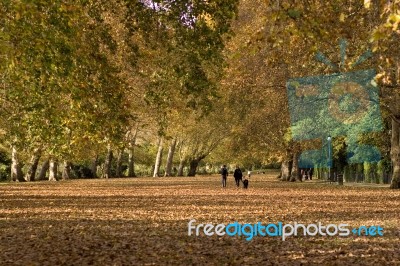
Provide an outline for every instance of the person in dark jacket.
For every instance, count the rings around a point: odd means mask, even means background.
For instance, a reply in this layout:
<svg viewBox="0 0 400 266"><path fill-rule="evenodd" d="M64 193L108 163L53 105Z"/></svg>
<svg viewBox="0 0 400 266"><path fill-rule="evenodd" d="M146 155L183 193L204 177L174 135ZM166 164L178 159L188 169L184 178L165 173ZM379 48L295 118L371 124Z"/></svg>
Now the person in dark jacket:
<svg viewBox="0 0 400 266"><path fill-rule="evenodd" d="M226 182L228 174L228 169L227 171L226 165L223 165L221 168L221 173L222 183L222 187L226 187Z"/></svg>
<svg viewBox="0 0 400 266"><path fill-rule="evenodd" d="M237 188L238 187L240 186L240 182L244 182L242 180L243 175L242 172L238 166L236 166L236 168L234 172L234 177Z"/></svg>
<svg viewBox="0 0 400 266"><path fill-rule="evenodd" d="M309 178L311 180L312 180L313 172L313 168L310 168L308 172Z"/></svg>

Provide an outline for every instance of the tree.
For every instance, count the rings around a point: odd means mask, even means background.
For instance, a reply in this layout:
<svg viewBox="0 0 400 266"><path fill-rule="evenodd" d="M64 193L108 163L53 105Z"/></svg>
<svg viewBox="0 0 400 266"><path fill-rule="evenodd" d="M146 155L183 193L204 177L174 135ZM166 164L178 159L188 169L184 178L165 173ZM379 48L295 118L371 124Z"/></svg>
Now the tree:
<svg viewBox="0 0 400 266"><path fill-rule="evenodd" d="M305 76L322 75L339 71L347 71L356 63L360 69L373 66L379 69L388 69L382 64L393 60L393 54L385 54L380 52L374 56L372 61L367 61L357 55L362 55L370 46L369 39L375 34L370 30L382 23L381 16L383 10L394 10L392 4L391 8L384 8L385 4L377 1L371 1L375 8L366 9L362 3L355 3L351 1L334 1L329 2L311 1L306 2L288 1L254 2L242 1L239 14L238 26L233 28L238 33L233 40L229 55L233 66L228 71L229 87L235 88L232 92L237 93L241 91L241 87L245 87L252 92L253 88L272 87L271 91L268 95L268 103L281 102L281 106L275 109L279 111L272 116L275 120L280 122L268 128L271 133L264 134L264 139L273 139L274 134L279 141L275 141L268 146L269 153L284 156L284 151L289 150L293 151L299 144L301 148L313 146L306 143L291 142L285 137L289 127L289 120L287 107L286 82L289 78ZM347 54L352 60L344 60L343 54L338 51L336 44L341 37L348 40ZM319 64L313 58L318 50L330 54L329 60L323 59L334 69ZM384 30L391 29L397 30L397 18L392 14L384 24ZM387 73L396 73L396 71L385 71L386 75L382 73L377 75L377 80L387 78ZM382 99L386 103L390 94L385 93ZM381 42L377 47L392 47L389 42L383 46ZM262 144L251 136L251 143ZM273 73L272 77L265 78L265 73ZM379 31L374 30L376 36L380 36ZM260 112L262 116L268 117L268 114ZM263 132L263 128L259 128L258 132ZM264 110L270 111L268 105ZM249 16L240 14L256 14ZM279 101L281 95L283 101ZM287 167L287 161L283 166ZM376 53L380 50L375 48Z"/></svg>
<svg viewBox="0 0 400 266"><path fill-rule="evenodd" d="M400 10L399 1L397 1L389 2L367 1L365 8L369 10L377 10L380 19L378 24L372 33L371 39L374 45L374 50L380 55L377 61L380 71L377 76L382 88L381 96L384 104L382 108L387 112L391 122L391 146L390 153L393 169L390 188L396 189L400 188L400 147L399 143L400 111L400 62L399 64L400 55L396 46L400 40L399 36L398 27L400 20L399 14Z"/></svg>
<svg viewBox="0 0 400 266"><path fill-rule="evenodd" d="M175 137L171 142L168 152L166 165L165 170L165 176L167 177L172 175L173 157L174 157L175 149L177 144L177 140Z"/></svg>
<svg viewBox="0 0 400 266"><path fill-rule="evenodd" d="M28 181L34 181L35 179L37 169L41 155L42 151L41 152L41 148L36 148L31 158L30 165L29 163L29 168L25 176L25 180Z"/></svg>
<svg viewBox="0 0 400 266"><path fill-rule="evenodd" d="M160 168L162 160L163 146L164 139L163 137L159 137L159 139L157 147L158 147L157 152L154 168L153 177L159 177L160 175Z"/></svg>

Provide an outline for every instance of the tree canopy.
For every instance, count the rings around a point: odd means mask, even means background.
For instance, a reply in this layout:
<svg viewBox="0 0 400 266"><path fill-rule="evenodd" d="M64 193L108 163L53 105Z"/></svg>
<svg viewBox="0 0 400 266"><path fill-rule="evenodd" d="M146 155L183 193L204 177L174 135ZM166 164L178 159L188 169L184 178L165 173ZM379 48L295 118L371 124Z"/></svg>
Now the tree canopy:
<svg viewBox="0 0 400 266"><path fill-rule="evenodd" d="M393 187L399 186L399 102L400 67L398 49L400 9L398 0L389 2L368 0L361 2L345 0L324 2L318 1L250 1L246 0L200 1L139 0L133 1L35 1L3 1L0 5L0 73L1 77L0 138L2 150L13 154L13 172L18 177L32 165L49 160L54 163L63 162L65 170L75 163L93 164L92 174L98 170L111 174L113 156L117 175L121 175L122 164L129 152L130 171L133 176L133 160L137 161L144 174L150 172L154 155L162 162L162 147L170 145L169 170L172 164L187 167L190 176L195 174L201 166L228 163L243 165L248 168L275 163L301 162L302 151L323 149L327 134L333 137L333 157L338 160L342 152L365 154L368 150L357 147L375 146L373 163L390 161ZM356 80L350 90L354 95L373 81L369 101L376 107L360 126L342 126L340 112L354 112L353 121L357 120L357 106L367 104L365 100L355 101L348 95L340 96L347 88L339 86L339 80L327 79L336 75ZM307 97L312 94L313 77L323 77L318 81L328 94L317 98ZM370 70L363 82L350 75ZM347 164L368 162L355 156ZM337 114L332 121L325 118L333 111ZM332 93L340 95L332 100L325 101ZM319 132L315 135L304 136L303 132ZM294 178L299 173L294 169ZM300 94L308 99L298 98Z"/></svg>

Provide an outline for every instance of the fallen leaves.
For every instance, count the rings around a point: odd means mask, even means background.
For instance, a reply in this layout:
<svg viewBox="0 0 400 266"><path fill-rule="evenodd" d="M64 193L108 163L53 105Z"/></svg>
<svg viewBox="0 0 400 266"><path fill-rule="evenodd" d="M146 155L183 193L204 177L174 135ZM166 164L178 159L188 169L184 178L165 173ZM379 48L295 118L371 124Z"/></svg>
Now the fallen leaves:
<svg viewBox="0 0 400 266"><path fill-rule="evenodd" d="M274 175L252 177L249 190L237 189L229 178L227 189L221 189L219 177L114 179L110 180L76 180L55 183L41 182L30 184L8 184L0 186L0 241L2 248L0 255L0 264L59 265L121 265L140 264L151 265L174 264L216 264L221 265L244 264L292 264L296 265L305 264L345 265L400 264L400 256L398 250L400 193L381 187L343 187L315 182L291 183L275 181ZM246 241L243 237L213 236L187 236L187 222L193 218L199 223L229 223L235 221L249 223L263 222L334 223L348 223L352 226L379 225L384 228L384 237L312 237L308 236L290 237L284 242L279 237L254 237L252 241Z"/></svg>

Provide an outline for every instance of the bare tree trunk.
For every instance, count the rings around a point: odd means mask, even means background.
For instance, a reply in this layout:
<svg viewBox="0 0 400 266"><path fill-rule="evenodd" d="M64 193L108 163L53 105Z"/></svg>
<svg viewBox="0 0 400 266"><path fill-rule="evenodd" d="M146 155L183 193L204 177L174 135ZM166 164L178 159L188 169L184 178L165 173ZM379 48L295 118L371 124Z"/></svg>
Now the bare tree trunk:
<svg viewBox="0 0 400 266"><path fill-rule="evenodd" d="M128 177L136 177L135 171L134 168L134 149L132 146L130 149L129 147L128 154Z"/></svg>
<svg viewBox="0 0 400 266"><path fill-rule="evenodd" d="M290 181L291 178L292 168L293 153L292 152L290 149L286 149L286 153L283 161L281 165L281 171L280 176L282 181Z"/></svg>
<svg viewBox="0 0 400 266"><path fill-rule="evenodd" d="M173 161L173 157L174 155L177 142L176 138L174 138L169 148L167 159L166 167L165 172L165 176L171 176Z"/></svg>
<svg viewBox="0 0 400 266"><path fill-rule="evenodd" d="M284 160L281 165L281 172L280 176L282 181L289 181L290 179L290 175L289 162L288 160Z"/></svg>
<svg viewBox="0 0 400 266"><path fill-rule="evenodd" d="M128 154L128 177L136 177L135 168L135 160L134 153L134 149L133 147L129 149Z"/></svg>
<svg viewBox="0 0 400 266"><path fill-rule="evenodd" d="M298 163L299 157L299 152L294 152L293 157L293 164L291 174L290 181L293 182L298 181L296 180L302 181L302 177L300 175L299 167Z"/></svg>
<svg viewBox="0 0 400 266"><path fill-rule="evenodd" d="M121 148L118 152L117 156L116 167L116 175L117 177L121 177L122 175L121 171L122 165L122 158L124 150L124 148Z"/></svg>
<svg viewBox="0 0 400 266"><path fill-rule="evenodd" d="M93 178L97 178L97 169L98 159L98 155L96 155L92 162L91 167L91 171L93 175Z"/></svg>
<svg viewBox="0 0 400 266"><path fill-rule="evenodd" d="M159 171L162 159L163 145L163 137L160 137L158 145L158 150L156 158L154 170L153 177L158 177L159 175Z"/></svg>
<svg viewBox="0 0 400 266"><path fill-rule="evenodd" d="M46 180L46 174L49 169L49 160L46 160L42 165L40 172L38 176L38 180Z"/></svg>
<svg viewBox="0 0 400 266"><path fill-rule="evenodd" d="M110 144L109 146L108 144L108 149L106 159L104 165L103 178L110 178L111 176L111 167L113 156L113 155Z"/></svg>
<svg viewBox="0 0 400 266"><path fill-rule="evenodd" d="M62 174L62 178L63 180L67 180L71 178L71 164L70 162L65 160L64 163L64 168Z"/></svg>
<svg viewBox="0 0 400 266"><path fill-rule="evenodd" d="M180 161L179 168L178 166L177 176L181 177L182 176L184 175L183 171L186 163L186 159L184 156Z"/></svg>
<svg viewBox="0 0 400 266"><path fill-rule="evenodd" d="M391 157L393 168L392 178L390 188L395 189L399 189L400 187L400 123L393 118L392 117L391 148Z"/></svg>
<svg viewBox="0 0 400 266"><path fill-rule="evenodd" d="M128 155L128 177L136 177L135 171L134 168L134 148L136 141L137 134L138 130L136 130L134 135L132 139L129 144Z"/></svg>
<svg viewBox="0 0 400 266"><path fill-rule="evenodd" d="M49 181L57 181L58 164L57 160L55 159L50 159L49 170L50 170L49 173Z"/></svg>
<svg viewBox="0 0 400 266"><path fill-rule="evenodd" d="M197 168L199 164L200 160L196 159L192 159L191 161L190 159L189 168L188 176L190 176L191 177L196 175Z"/></svg>
<svg viewBox="0 0 400 266"><path fill-rule="evenodd" d="M197 171L198 166L201 161L202 160L208 155L204 154L199 156L198 156L195 158L190 160L189 171L188 176L195 176L195 175Z"/></svg>
<svg viewBox="0 0 400 266"><path fill-rule="evenodd" d="M14 145L12 148L12 156L11 175L11 180L13 181L24 182L26 181L23 177L22 169L21 165L19 161L17 150Z"/></svg>
<svg viewBox="0 0 400 266"><path fill-rule="evenodd" d="M34 153L32 157L31 158L29 169L25 176L25 180L29 182L30 181L34 181L35 179L36 173L38 166L39 161L41 156L41 150L42 149L38 148L34 150Z"/></svg>

